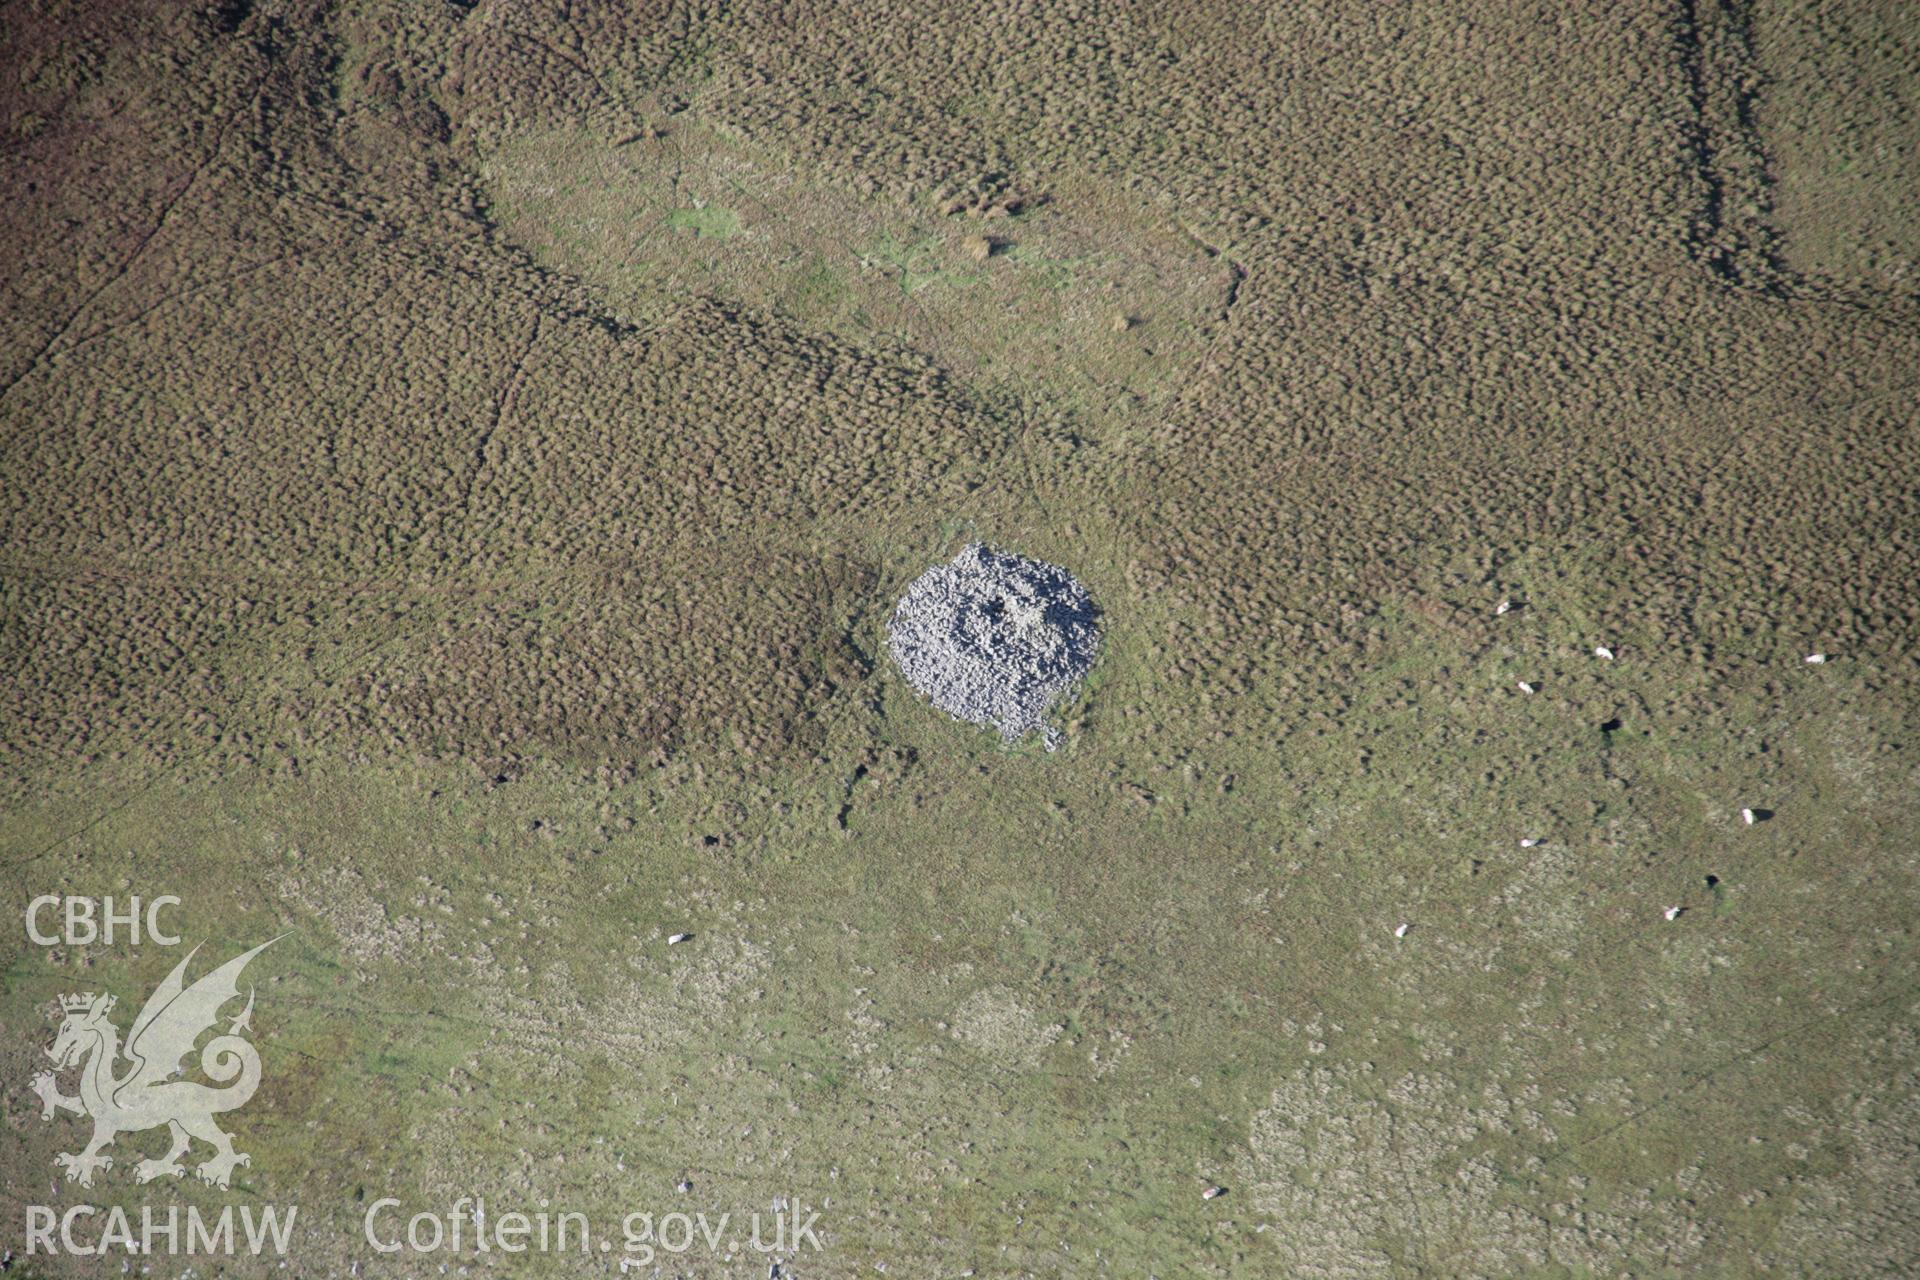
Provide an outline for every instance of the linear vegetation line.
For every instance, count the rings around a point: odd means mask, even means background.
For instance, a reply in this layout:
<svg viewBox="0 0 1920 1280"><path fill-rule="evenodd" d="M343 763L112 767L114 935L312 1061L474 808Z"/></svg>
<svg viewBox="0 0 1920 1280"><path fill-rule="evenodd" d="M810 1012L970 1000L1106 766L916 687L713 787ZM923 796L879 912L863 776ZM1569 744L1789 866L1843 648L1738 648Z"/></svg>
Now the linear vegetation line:
<svg viewBox="0 0 1920 1280"><path fill-rule="evenodd" d="M456 506L463 515L471 516L473 500L485 474L490 472L492 465L489 452L501 429L512 413L524 381L526 368L539 339L542 319L542 312L537 307L525 342L502 382L490 422L482 433L474 451L473 466L458 502L439 510L444 511Z"/></svg>
<svg viewBox="0 0 1920 1280"><path fill-rule="evenodd" d="M0 389L0 403L29 374L42 365L49 355L99 297L125 277L166 225L174 210L216 160L232 126L257 100L274 63L269 56L266 66L260 71L236 108L221 121L206 154L194 167L173 195L164 201L153 224L103 282L85 295L63 323L47 338L23 366Z"/></svg>
<svg viewBox="0 0 1920 1280"><path fill-rule="evenodd" d="M224 574L211 570L150 569L93 563L68 566L49 561L0 556L0 575L13 574L62 585L125 584L186 588L207 587L267 593L301 592L332 592L347 596L378 593L385 599L410 602L509 589L518 583L513 580L472 583L449 580L423 586L395 576L354 580L337 580L269 574L253 576Z"/></svg>
<svg viewBox="0 0 1920 1280"><path fill-rule="evenodd" d="M1679 0L1671 24L1675 60L1682 83L1686 119L1681 122L1687 163L1701 190L1700 204L1683 235L1688 258L1726 286L1764 301L1826 305L1876 317L1887 304L1910 304L1919 299L1912 295L1876 295L1874 291L1795 269L1785 257L1783 232L1773 223L1775 168L1759 119L1760 94L1766 80L1754 38L1751 0ZM1708 80L1716 54L1732 62L1722 94L1731 101L1724 111L1715 111L1715 85ZM1744 182L1725 154L1730 146L1757 176Z"/></svg>
<svg viewBox="0 0 1920 1280"><path fill-rule="evenodd" d="M158 769L151 778L129 790L123 798L94 812L77 826L51 840L34 852L0 862L0 867L13 870L31 865L49 856L65 845L142 800L163 782L173 777L186 767L208 756L214 749L213 743L186 752L177 760ZM299 689L300 693L315 693L344 678L387 647L409 634L411 618L396 619L386 637L377 637L362 649L321 672Z"/></svg>
<svg viewBox="0 0 1920 1280"><path fill-rule="evenodd" d="M1683 1097L1727 1072L1748 1063L1769 1049L1815 1029L1850 1018L1857 1013L1886 1005L1920 990L1920 983L1908 981L1893 985L1893 989L1864 998L1831 1013L1823 1014L1791 1026L1764 1040L1732 1055L1711 1067L1696 1073L1679 1085L1668 1090L1659 1098L1599 1132L1548 1156L1543 1164L1551 1165L1636 1124L1641 1120L1678 1102Z"/></svg>
<svg viewBox="0 0 1920 1280"><path fill-rule="evenodd" d="M296 255L297 251L291 249L266 259L187 288L171 292L132 312L105 322L57 350L47 350L45 358L50 363L131 325L173 304L190 300L210 291L286 261Z"/></svg>

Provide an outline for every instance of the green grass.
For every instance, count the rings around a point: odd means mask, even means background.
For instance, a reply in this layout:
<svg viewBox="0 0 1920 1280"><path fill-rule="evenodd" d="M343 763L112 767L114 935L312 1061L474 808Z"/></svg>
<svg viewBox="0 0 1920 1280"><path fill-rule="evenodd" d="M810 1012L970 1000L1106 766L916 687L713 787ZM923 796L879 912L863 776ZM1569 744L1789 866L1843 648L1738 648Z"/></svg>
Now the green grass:
<svg viewBox="0 0 1920 1280"><path fill-rule="evenodd" d="M883 266L892 273L903 296L914 296L932 287L963 288L980 280L984 272L954 266L951 247L946 237L926 236L909 240L886 234L869 244L862 252L863 259Z"/></svg>
<svg viewBox="0 0 1920 1280"><path fill-rule="evenodd" d="M671 228L694 231L700 240L726 240L738 235L743 224L734 210L718 206L673 209L667 214L666 223Z"/></svg>

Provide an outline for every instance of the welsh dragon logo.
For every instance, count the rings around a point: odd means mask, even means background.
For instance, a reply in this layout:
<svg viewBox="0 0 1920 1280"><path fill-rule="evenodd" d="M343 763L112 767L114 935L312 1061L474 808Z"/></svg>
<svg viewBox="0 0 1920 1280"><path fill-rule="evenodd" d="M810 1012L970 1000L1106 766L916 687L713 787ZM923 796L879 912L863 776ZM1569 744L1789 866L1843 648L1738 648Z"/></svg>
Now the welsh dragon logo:
<svg viewBox="0 0 1920 1280"><path fill-rule="evenodd" d="M247 964L277 938L248 951L186 986L183 977L198 947L177 965L149 998L134 1021L123 1049L118 1028L108 1019L117 1001L109 994L72 994L61 997L64 1020L48 1053L57 1069L36 1074L31 1087L43 1102L42 1119L52 1119L58 1110L92 1117L92 1138L80 1152L55 1156L68 1181L91 1187L95 1172L112 1167L113 1157L102 1153L117 1135L166 1125L173 1143L163 1157L141 1160L134 1168L138 1183L186 1173L180 1161L196 1137L214 1148L214 1155L195 1169L200 1180L225 1189L236 1166L250 1164L250 1157L234 1150L231 1137L214 1124L214 1115L241 1107L254 1095L261 1077L259 1053L242 1034L249 1031L254 995L249 987L246 1006L199 1051L200 1070L220 1088L178 1077L202 1033L214 1026L224 1005L239 996L238 978ZM55 1075L80 1065L78 1096L62 1095ZM131 1065L117 1072L121 1058Z"/></svg>

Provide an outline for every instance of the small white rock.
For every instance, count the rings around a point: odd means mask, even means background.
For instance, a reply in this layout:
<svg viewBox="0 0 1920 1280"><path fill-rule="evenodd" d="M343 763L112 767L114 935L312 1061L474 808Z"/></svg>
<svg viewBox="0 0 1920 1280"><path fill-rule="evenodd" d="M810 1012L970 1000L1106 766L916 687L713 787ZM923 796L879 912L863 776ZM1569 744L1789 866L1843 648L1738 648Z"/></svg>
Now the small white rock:
<svg viewBox="0 0 1920 1280"><path fill-rule="evenodd" d="M1686 909L1682 906L1670 906L1664 910L1664 918L1669 921L1677 919Z"/></svg>
<svg viewBox="0 0 1920 1280"><path fill-rule="evenodd" d="M1203 1193L1203 1200L1211 1200L1219 1197L1225 1194L1225 1187L1217 1186L1209 1186Z"/></svg>
<svg viewBox="0 0 1920 1280"><path fill-rule="evenodd" d="M1543 838L1530 838L1522 838L1519 843L1520 847L1529 849L1537 847L1545 843Z"/></svg>
<svg viewBox="0 0 1920 1280"><path fill-rule="evenodd" d="M1520 691L1527 694L1533 694L1536 690L1536 686L1530 682L1522 680L1517 683L1517 686Z"/></svg>
<svg viewBox="0 0 1920 1280"><path fill-rule="evenodd" d="M1753 825L1757 820L1755 812L1750 808L1743 808L1741 811L1741 817L1745 825Z"/></svg>
<svg viewBox="0 0 1920 1280"><path fill-rule="evenodd" d="M1403 938L1410 930L1410 923L1404 922L1395 927L1394 934L1395 938Z"/></svg>
<svg viewBox="0 0 1920 1280"><path fill-rule="evenodd" d="M667 940L668 945L677 945L691 939L693 935L688 932L679 932L669 936Z"/></svg>
<svg viewBox="0 0 1920 1280"><path fill-rule="evenodd" d="M1512 608L1510 600L1502 600L1495 609L1496 616L1504 615Z"/></svg>
<svg viewBox="0 0 1920 1280"><path fill-rule="evenodd" d="M1613 660L1615 655L1609 647L1603 646L1596 646L1593 651L1595 656L1606 660Z"/></svg>
<svg viewBox="0 0 1920 1280"><path fill-rule="evenodd" d="M1804 660L1805 663L1811 665L1819 665L1823 664L1828 660L1826 654L1822 653L1814 653L1807 656Z"/></svg>

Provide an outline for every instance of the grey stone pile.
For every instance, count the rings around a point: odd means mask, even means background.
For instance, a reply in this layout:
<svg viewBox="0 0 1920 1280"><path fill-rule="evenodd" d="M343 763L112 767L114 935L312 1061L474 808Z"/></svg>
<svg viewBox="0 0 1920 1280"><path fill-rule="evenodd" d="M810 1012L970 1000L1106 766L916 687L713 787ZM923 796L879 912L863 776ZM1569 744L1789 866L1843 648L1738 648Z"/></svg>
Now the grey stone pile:
<svg viewBox="0 0 1920 1280"><path fill-rule="evenodd" d="M941 710L965 722L995 726L1009 743L1041 729L1051 749L1055 734L1045 724L1047 709L1089 671L1098 649L1098 611L1084 587L1064 568L975 544L968 545L949 563L934 566L909 586L888 624L890 650L909 684Z"/></svg>

